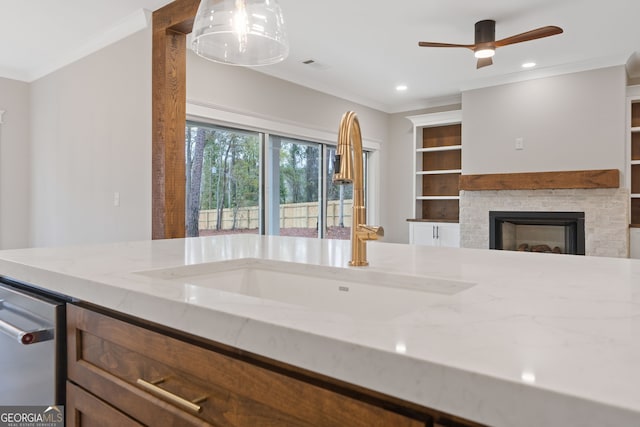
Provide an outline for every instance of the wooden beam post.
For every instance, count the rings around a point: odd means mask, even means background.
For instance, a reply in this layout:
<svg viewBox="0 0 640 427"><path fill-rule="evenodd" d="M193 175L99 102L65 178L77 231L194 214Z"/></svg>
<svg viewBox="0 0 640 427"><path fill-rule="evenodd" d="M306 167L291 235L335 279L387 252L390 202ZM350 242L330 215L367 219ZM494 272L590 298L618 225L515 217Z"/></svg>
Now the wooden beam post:
<svg viewBox="0 0 640 427"><path fill-rule="evenodd" d="M177 0L153 12L152 71L152 239L185 237L185 144L186 108L186 34L190 33L200 0Z"/></svg>

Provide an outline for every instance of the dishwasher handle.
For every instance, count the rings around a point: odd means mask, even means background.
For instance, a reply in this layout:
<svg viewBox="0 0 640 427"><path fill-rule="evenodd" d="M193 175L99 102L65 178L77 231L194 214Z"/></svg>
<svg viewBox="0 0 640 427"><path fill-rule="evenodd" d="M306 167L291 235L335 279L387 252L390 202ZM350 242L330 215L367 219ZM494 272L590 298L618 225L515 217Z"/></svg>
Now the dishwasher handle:
<svg viewBox="0 0 640 427"><path fill-rule="evenodd" d="M28 345L54 339L54 329L50 326L41 325L38 328L30 330L24 330L3 319L0 319L0 332L1 332L15 339L19 344ZM23 316L31 320L38 319L38 316L26 310L0 299L0 310L7 310ZM45 323L44 319L42 322Z"/></svg>

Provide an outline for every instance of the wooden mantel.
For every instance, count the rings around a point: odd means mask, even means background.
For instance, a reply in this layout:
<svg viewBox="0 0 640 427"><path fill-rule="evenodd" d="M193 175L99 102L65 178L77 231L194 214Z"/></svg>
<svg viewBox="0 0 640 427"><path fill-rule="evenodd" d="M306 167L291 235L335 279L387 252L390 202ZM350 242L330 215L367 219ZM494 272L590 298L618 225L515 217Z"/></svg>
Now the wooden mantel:
<svg viewBox="0 0 640 427"><path fill-rule="evenodd" d="M609 188L618 188L620 183L620 172L616 169L608 169L604 170L593 170L546 172L514 173L469 175L461 175L459 181L459 189L469 191L498 190L528 190L551 189L586 189Z"/></svg>

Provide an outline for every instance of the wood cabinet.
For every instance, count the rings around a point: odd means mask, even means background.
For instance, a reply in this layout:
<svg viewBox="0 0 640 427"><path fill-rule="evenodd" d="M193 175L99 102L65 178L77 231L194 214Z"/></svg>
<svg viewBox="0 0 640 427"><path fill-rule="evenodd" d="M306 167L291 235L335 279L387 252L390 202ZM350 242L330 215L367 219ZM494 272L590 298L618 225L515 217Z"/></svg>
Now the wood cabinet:
<svg viewBox="0 0 640 427"><path fill-rule="evenodd" d="M461 120L462 115L460 110L407 117L413 122L415 143L414 158L414 207L415 219L457 222L459 217L459 182L462 166Z"/></svg>
<svg viewBox="0 0 640 427"><path fill-rule="evenodd" d="M412 244L441 247L460 247L460 228L458 223L435 222L409 221L410 228L409 241Z"/></svg>
<svg viewBox="0 0 640 427"><path fill-rule="evenodd" d="M69 389L67 407L72 414L68 418L73 426L106 425L111 416L123 420L121 425L178 426L310 426L372 426L417 427L432 426L435 421L445 425L478 426L473 423L358 387L219 344L197 338L115 313L69 304L67 313Z"/></svg>
<svg viewBox="0 0 640 427"><path fill-rule="evenodd" d="M143 427L143 425L137 422L103 401L68 381L66 390L67 396L67 403L65 407L67 420L65 425L68 427Z"/></svg>

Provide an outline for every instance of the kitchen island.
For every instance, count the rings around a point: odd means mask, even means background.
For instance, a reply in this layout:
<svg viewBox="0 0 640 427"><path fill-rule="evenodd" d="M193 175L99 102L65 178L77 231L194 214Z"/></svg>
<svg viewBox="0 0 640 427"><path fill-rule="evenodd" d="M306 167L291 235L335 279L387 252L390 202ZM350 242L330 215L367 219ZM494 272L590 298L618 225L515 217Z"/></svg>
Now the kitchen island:
<svg viewBox="0 0 640 427"><path fill-rule="evenodd" d="M200 238L148 241L61 248L38 248L0 252L0 275L151 322L403 400L480 423L496 426L640 426L640 264L637 260L498 251L424 247L376 242L368 244L369 268L348 267L349 242L312 239L239 235ZM260 281L261 290L251 289L251 280ZM331 289L327 294L319 284L326 282Z"/></svg>

